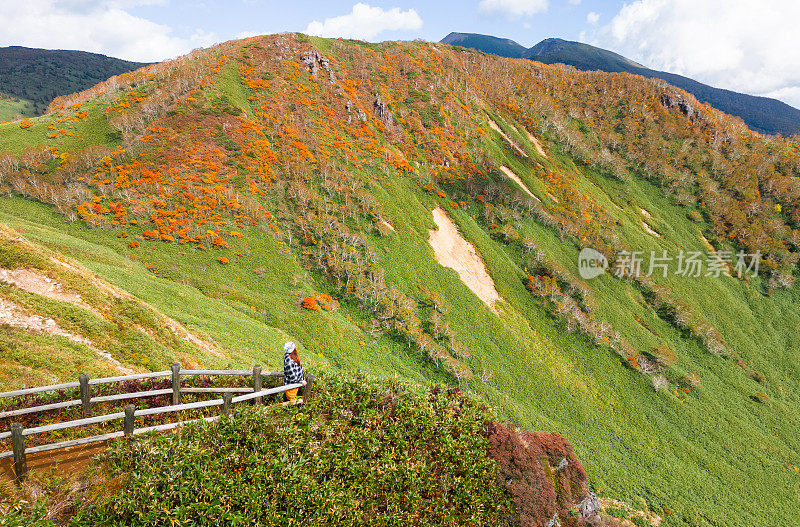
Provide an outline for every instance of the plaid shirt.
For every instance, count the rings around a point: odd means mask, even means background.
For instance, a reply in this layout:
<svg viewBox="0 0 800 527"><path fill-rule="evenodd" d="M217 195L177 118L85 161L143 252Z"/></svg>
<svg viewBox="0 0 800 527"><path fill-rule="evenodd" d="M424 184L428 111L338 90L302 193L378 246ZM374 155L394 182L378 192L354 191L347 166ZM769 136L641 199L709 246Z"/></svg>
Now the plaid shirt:
<svg viewBox="0 0 800 527"><path fill-rule="evenodd" d="M303 367L292 359L289 353L285 353L284 358L284 385L301 383L304 379L304 372Z"/></svg>

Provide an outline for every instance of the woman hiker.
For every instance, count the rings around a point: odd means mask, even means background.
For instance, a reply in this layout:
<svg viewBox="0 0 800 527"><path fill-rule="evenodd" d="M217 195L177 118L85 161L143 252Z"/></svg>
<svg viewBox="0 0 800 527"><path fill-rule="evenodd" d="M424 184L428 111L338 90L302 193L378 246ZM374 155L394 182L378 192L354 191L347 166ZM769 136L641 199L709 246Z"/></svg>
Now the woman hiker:
<svg viewBox="0 0 800 527"><path fill-rule="evenodd" d="M290 341L284 344L284 385L298 384L306 385L305 374L298 355L296 343ZM284 392L286 401L294 401L297 395L299 388L295 388Z"/></svg>

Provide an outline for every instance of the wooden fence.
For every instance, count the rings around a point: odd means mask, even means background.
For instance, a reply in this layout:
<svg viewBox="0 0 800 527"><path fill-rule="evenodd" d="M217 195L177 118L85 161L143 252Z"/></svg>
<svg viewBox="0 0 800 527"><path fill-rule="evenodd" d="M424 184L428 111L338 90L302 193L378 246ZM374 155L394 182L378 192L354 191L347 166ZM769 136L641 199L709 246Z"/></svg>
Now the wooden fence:
<svg viewBox="0 0 800 527"><path fill-rule="evenodd" d="M7 418L51 410L81 406L83 418L75 420L28 428L13 422L8 432L0 432L0 440L12 439L12 451L0 452L0 460L13 457L16 478L23 478L27 472L27 455L136 435L149 432L170 430L191 422L216 420L222 415L227 415L234 404L251 400L258 404L267 396L285 392L297 388L302 388L301 399L298 403L309 399L313 383L313 376L307 375L305 388L300 384L283 385L275 388L262 389L263 377L283 377L283 372L263 372L261 366L257 365L251 370L182 370L178 364L172 364L172 370L95 379L91 379L85 374L79 375L78 381L5 392L0 392L0 399L68 389L79 388L80 398L32 407L0 412L0 418ZM24 438L36 434L42 434L65 429L98 424L118 419L123 419L123 430L104 434L26 448ZM173 380L171 388L92 397L92 386L129 381L169 377ZM171 405L162 407L139 409L130 404L125 406L124 411L91 417L92 404L97 403L137 399L172 394ZM135 427L135 417L164 414L212 407L219 408L220 415L139 428ZM253 379L250 387L182 387L181 376L207 376L249 376ZM181 395L195 393L222 393L222 398L181 404Z"/></svg>

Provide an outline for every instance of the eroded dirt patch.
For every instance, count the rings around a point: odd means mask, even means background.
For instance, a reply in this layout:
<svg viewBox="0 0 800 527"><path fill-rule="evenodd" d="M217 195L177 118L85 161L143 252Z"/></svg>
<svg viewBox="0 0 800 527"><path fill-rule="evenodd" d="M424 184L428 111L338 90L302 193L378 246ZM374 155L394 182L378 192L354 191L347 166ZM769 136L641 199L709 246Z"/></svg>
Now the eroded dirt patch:
<svg viewBox="0 0 800 527"><path fill-rule="evenodd" d="M648 224L644 221L642 221L642 225L645 231L655 237L661 238L661 234L656 231Z"/></svg>
<svg viewBox="0 0 800 527"><path fill-rule="evenodd" d="M52 262L65 268L79 275L99 289L116 298L134 299L135 297L125 290L118 288L94 275L86 269L62 260L55 258L51 258ZM224 354L208 342L191 332L178 322L162 314L166 326L178 337L189 343L193 344L205 352L218 357L223 358ZM148 305L153 311L157 310ZM144 331L144 328L139 327L137 328ZM145 331L152 336L152 333Z"/></svg>
<svg viewBox="0 0 800 527"><path fill-rule="evenodd" d="M16 303L8 299L0 298L0 324L4 324L12 327L26 330L32 332L43 333L65 337L71 340L90 346L91 342L82 336L71 333L62 328L52 319L28 312L22 307Z"/></svg>
<svg viewBox="0 0 800 527"><path fill-rule="evenodd" d="M651 511L643 511L635 508L627 503L611 498L600 498L599 501L603 510L610 508L622 509L626 511L631 518L641 518L654 527L659 527L662 522L662 517ZM635 523L629 519L626 519L621 522L625 527L637 527Z"/></svg>
<svg viewBox="0 0 800 527"><path fill-rule="evenodd" d="M0 269L0 281L10 284L24 291L40 295L55 300L69 303L90 311L99 316L103 315L93 307L84 301L79 294L71 291L65 291L60 283L42 274L30 269Z"/></svg>
<svg viewBox="0 0 800 527"><path fill-rule="evenodd" d="M536 137L531 134L527 129L523 129L525 132L529 140L534 145L537 150L539 154L546 158L548 157L543 147Z"/></svg>
<svg viewBox="0 0 800 527"><path fill-rule="evenodd" d="M494 120L489 119L489 125L491 129L495 131L503 137L522 157L529 157L527 153L514 141L504 133Z"/></svg>
<svg viewBox="0 0 800 527"><path fill-rule="evenodd" d="M528 188L516 174L512 170L505 166L500 166L500 170L508 177L516 183L530 196L537 201L541 202L541 200L531 192Z"/></svg>
<svg viewBox="0 0 800 527"><path fill-rule="evenodd" d="M464 284L494 312L499 313L496 304L501 298L495 287L493 280L487 271L483 259L473 245L462 236L456 225L441 207L437 207L433 212L433 218L438 228L429 232L429 242L434 250L436 260L442 265L456 271Z"/></svg>

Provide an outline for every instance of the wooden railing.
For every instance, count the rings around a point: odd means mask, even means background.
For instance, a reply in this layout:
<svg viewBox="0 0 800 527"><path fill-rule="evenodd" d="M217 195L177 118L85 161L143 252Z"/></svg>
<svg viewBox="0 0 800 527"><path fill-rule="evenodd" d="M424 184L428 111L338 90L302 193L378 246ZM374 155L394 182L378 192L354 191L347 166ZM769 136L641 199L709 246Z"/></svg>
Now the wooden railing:
<svg viewBox="0 0 800 527"><path fill-rule="evenodd" d="M173 363L172 370L94 379L90 379L86 374L79 375L78 381L5 392L0 392L0 399L23 396L52 391L79 388L80 398L37 406L0 412L0 419L46 411L81 406L84 418L28 428L13 422L8 432L0 432L0 440L12 439L12 451L0 452L0 460L13 457L16 478L23 478L27 472L27 455L151 432L169 430L192 422L217 420L221 415L228 415L234 404L251 400L258 404L267 396L282 393L297 388L302 388L301 398L296 403L308 400L313 384L313 376L306 375L307 385L291 384L268 389L262 389L263 377L283 377L283 372L263 372L261 366L257 365L251 370L181 370L179 365ZM123 419L123 429L119 431L25 448L25 437L36 434L43 434L59 430L98 424L118 419ZM172 388L91 397L92 386L135 380L140 380L171 377ZM124 407L124 411L90 417L92 404L157 396L172 394L171 406L137 409L131 403ZM158 415L214 407L219 407L220 415L139 428L135 427L135 417ZM252 376L252 387L182 387L181 376ZM196 394L200 393L222 393L222 398L181 404L182 394Z"/></svg>

